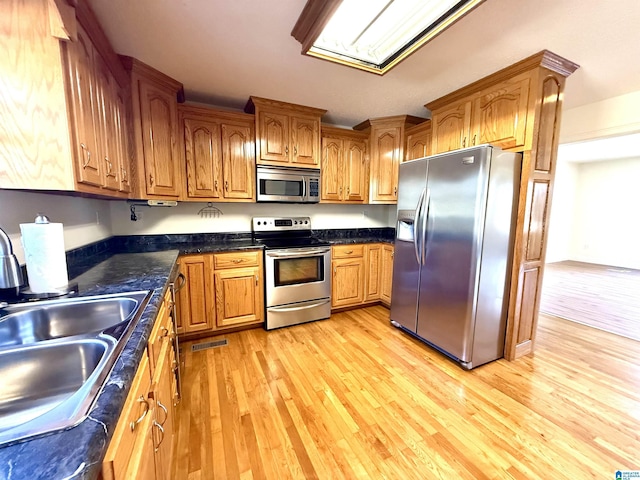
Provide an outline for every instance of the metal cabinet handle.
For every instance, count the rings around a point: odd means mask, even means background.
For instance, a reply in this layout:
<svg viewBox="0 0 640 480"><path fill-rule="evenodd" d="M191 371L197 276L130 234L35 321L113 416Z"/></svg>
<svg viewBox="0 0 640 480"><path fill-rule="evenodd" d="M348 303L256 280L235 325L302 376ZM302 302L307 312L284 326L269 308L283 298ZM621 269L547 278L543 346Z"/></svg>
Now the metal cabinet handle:
<svg viewBox="0 0 640 480"><path fill-rule="evenodd" d="M215 180L214 183L214 189L217 193L218 189L218 184L219 184L218 180Z"/></svg>
<svg viewBox="0 0 640 480"><path fill-rule="evenodd" d="M287 154L288 156L289 150L288 146L285 146L285 154Z"/></svg>
<svg viewBox="0 0 640 480"><path fill-rule="evenodd" d="M228 181L225 181L225 191L227 191L228 193L229 189Z"/></svg>
<svg viewBox="0 0 640 480"><path fill-rule="evenodd" d="M115 178L116 176L113 172L113 167L112 163L106 155L105 157L105 161L107 165L107 169L106 176Z"/></svg>
<svg viewBox="0 0 640 480"><path fill-rule="evenodd" d="M163 410L165 414L165 418L160 424L162 427L165 424L168 418L168 409L158 400L156 401L157 405Z"/></svg>
<svg viewBox="0 0 640 480"><path fill-rule="evenodd" d="M154 182L154 178L152 174L149 174L149 178L150 186L153 186Z"/></svg>
<svg viewBox="0 0 640 480"><path fill-rule="evenodd" d="M344 254L352 254L353 252L353 250L349 250L344 252L346 253Z"/></svg>
<svg viewBox="0 0 640 480"><path fill-rule="evenodd" d="M297 146L294 146L294 156L297 156Z"/></svg>
<svg viewBox="0 0 640 480"><path fill-rule="evenodd" d="M169 334L169 330L165 327L164 326L160 328L161 333L158 337L158 340L160 340L165 337Z"/></svg>
<svg viewBox="0 0 640 480"><path fill-rule="evenodd" d="M477 134L474 134L472 142L472 145L476 145L476 140Z"/></svg>
<svg viewBox="0 0 640 480"><path fill-rule="evenodd" d="M396 185L394 188L394 196L397 196L397 191L398 187Z"/></svg>
<svg viewBox="0 0 640 480"><path fill-rule="evenodd" d="M463 138L462 147L465 148L466 146L466 141L467 137L466 136Z"/></svg>
<svg viewBox="0 0 640 480"><path fill-rule="evenodd" d="M88 166L90 162L90 158L91 154L89 149L88 149L84 143L80 143L81 148L86 152L86 159L83 161L82 166L83 169L87 167Z"/></svg>
<svg viewBox="0 0 640 480"><path fill-rule="evenodd" d="M242 262L242 259L233 259L232 262L237 264Z"/></svg>
<svg viewBox="0 0 640 480"><path fill-rule="evenodd" d="M137 400L138 403L142 403L145 405L145 409L141 416L136 420L131 422L130 423L130 430L133 432L138 424L143 421L149 410L149 404L147 400L141 395Z"/></svg>
<svg viewBox="0 0 640 480"><path fill-rule="evenodd" d="M260 285L259 284L259 277L257 274L255 277L256 282L256 286Z"/></svg>
<svg viewBox="0 0 640 480"><path fill-rule="evenodd" d="M157 453L159 450L159 448L162 443L164 439L164 427L154 420L153 423L153 425L159 429L162 434L162 436L158 444L154 449L155 452Z"/></svg>
<svg viewBox="0 0 640 480"><path fill-rule="evenodd" d="M350 187L347 187L347 196L350 195Z"/></svg>
<svg viewBox="0 0 640 480"><path fill-rule="evenodd" d="M121 174L122 178L121 182L124 183L128 183L128 180L127 173L126 169L122 168L121 169Z"/></svg>

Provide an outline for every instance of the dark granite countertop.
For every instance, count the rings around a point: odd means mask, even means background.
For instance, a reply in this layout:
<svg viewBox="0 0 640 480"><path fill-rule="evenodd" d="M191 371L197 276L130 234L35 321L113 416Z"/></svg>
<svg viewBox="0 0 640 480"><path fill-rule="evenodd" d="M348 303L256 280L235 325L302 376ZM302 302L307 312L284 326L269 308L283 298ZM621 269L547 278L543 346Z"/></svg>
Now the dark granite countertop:
<svg viewBox="0 0 640 480"><path fill-rule="evenodd" d="M70 281L78 283L79 296L85 296L143 290L154 290L152 295L139 320L112 369L87 418L75 427L5 447L0 448L0 480L73 479L92 479L97 478L106 449L122 409L136 371L145 349L149 336L178 257L178 250L173 249L160 252L125 254L115 254Z"/></svg>

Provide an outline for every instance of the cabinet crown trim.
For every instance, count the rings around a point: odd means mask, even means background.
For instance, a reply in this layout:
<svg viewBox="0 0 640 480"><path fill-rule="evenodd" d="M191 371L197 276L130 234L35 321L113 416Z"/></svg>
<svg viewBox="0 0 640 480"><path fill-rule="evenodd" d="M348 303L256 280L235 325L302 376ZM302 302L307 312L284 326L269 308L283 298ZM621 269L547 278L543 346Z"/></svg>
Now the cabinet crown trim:
<svg viewBox="0 0 640 480"><path fill-rule="evenodd" d="M402 124L406 127L415 125L423 122L429 119L409 115L399 115L395 116L381 117L368 119L353 127L354 130L361 131L367 130L373 126L377 126L389 124L395 126Z"/></svg>
<svg viewBox="0 0 640 480"><path fill-rule="evenodd" d="M183 84L176 80L135 58L123 55L119 55L119 59L124 67L129 73L139 75L164 87L166 87L176 91L178 103L183 103L185 99Z"/></svg>
<svg viewBox="0 0 640 480"><path fill-rule="evenodd" d="M362 140L368 140L369 136L366 132L358 131L348 128L344 128L326 124L321 124L321 137L333 136L346 137Z"/></svg>
<svg viewBox="0 0 640 480"><path fill-rule="evenodd" d="M552 71L566 78L579 68L579 65L574 63L547 50L543 50L514 64L478 80L446 95L430 102L424 106L431 111L432 111L455 102L500 82L509 80L518 75L528 72L537 68L544 68Z"/></svg>
<svg viewBox="0 0 640 480"><path fill-rule="evenodd" d="M210 120L214 115L216 119L232 121L254 122L254 115L245 113L240 111L226 110L199 105L187 103L178 105L178 110L182 117L194 118L193 117Z"/></svg>
<svg viewBox="0 0 640 480"><path fill-rule="evenodd" d="M311 107L274 100L253 96L251 96L245 106L244 111L250 114L255 114L256 108L260 109L277 110L284 110L288 112L294 112L308 115L321 116L325 114L327 110L314 107Z"/></svg>

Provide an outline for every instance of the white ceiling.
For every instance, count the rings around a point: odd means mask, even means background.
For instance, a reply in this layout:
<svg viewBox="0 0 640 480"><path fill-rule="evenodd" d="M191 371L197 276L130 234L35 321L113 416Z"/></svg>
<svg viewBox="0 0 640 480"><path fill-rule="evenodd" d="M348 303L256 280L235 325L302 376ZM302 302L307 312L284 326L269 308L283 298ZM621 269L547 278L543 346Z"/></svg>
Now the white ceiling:
<svg viewBox="0 0 640 480"><path fill-rule="evenodd" d="M350 127L368 118L404 114L428 117L424 104L482 77L547 48L581 66L566 82L565 109L640 90L640 2L636 0L489 0L383 77L301 55L300 44L289 35L307 0L88 0L117 52L135 57L182 82L188 99L242 110L250 94L327 109L326 122Z"/></svg>

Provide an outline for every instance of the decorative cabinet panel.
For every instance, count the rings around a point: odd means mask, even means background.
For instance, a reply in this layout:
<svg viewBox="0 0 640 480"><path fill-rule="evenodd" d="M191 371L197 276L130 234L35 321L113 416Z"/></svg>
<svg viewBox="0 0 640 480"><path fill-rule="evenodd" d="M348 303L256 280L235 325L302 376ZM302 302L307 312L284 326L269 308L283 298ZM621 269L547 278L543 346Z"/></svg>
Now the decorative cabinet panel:
<svg viewBox="0 0 640 480"><path fill-rule="evenodd" d="M372 244L366 246L366 259L365 264L367 269L366 276L365 296L364 301L371 301L380 299L381 267L381 256L382 248L380 244Z"/></svg>
<svg viewBox="0 0 640 480"><path fill-rule="evenodd" d="M179 199L183 194L182 156L179 150L178 100L183 100L182 84L135 59L122 56L121 60L126 69L130 72L133 110L133 120L136 156L137 156L136 169L138 176L136 187L136 196L140 198L162 198Z"/></svg>
<svg viewBox="0 0 640 480"><path fill-rule="evenodd" d="M333 273L332 286L332 308L351 306L362 304L364 300L364 289L365 269L364 258L361 256L355 256L348 258L332 259L332 269Z"/></svg>
<svg viewBox="0 0 640 480"><path fill-rule="evenodd" d="M432 110L433 134L432 144L434 154L472 146L489 143L506 149L507 148L524 147L529 99L529 75L521 75L512 79L506 80L454 103Z"/></svg>
<svg viewBox="0 0 640 480"><path fill-rule="evenodd" d="M427 119L427 121L406 129L407 142L405 158L405 161L415 159L422 158L431 155L432 134L431 129L431 121Z"/></svg>
<svg viewBox="0 0 640 480"><path fill-rule="evenodd" d="M358 125L354 129L369 132L370 160L370 181L369 204L392 204L397 202L398 176L399 163L404 158L405 138L405 129L416 124L421 123L426 119L404 115L402 116L387 117L368 120Z"/></svg>
<svg viewBox="0 0 640 480"><path fill-rule="evenodd" d="M392 283L393 269L394 247L393 245L386 244L382 244L380 276L380 300L388 306L390 305L391 301Z"/></svg>
<svg viewBox="0 0 640 480"><path fill-rule="evenodd" d="M215 276L217 323L218 328L261 321L263 317L263 296L260 288L262 273L260 267L247 267L216 271Z"/></svg>
<svg viewBox="0 0 640 480"><path fill-rule="evenodd" d="M354 203L366 203L367 198L368 182L367 136L358 132L333 127L323 126L321 178L321 201L325 203L335 202Z"/></svg>
<svg viewBox="0 0 640 480"><path fill-rule="evenodd" d="M286 165L310 168L320 168L320 120L326 110L286 103L252 96L245 107L247 113L255 114L256 136L256 164L273 165Z"/></svg>
<svg viewBox="0 0 640 480"><path fill-rule="evenodd" d="M212 254L204 255L187 255L179 257L180 270L185 276L185 286L177 293L180 306L178 334L188 334L211 330L215 324L215 319Z"/></svg>
<svg viewBox="0 0 640 480"><path fill-rule="evenodd" d="M253 116L239 113L227 112L195 106L180 106L179 113L184 132L184 148L187 184L187 199L222 201L255 201L255 175L254 120Z"/></svg>

